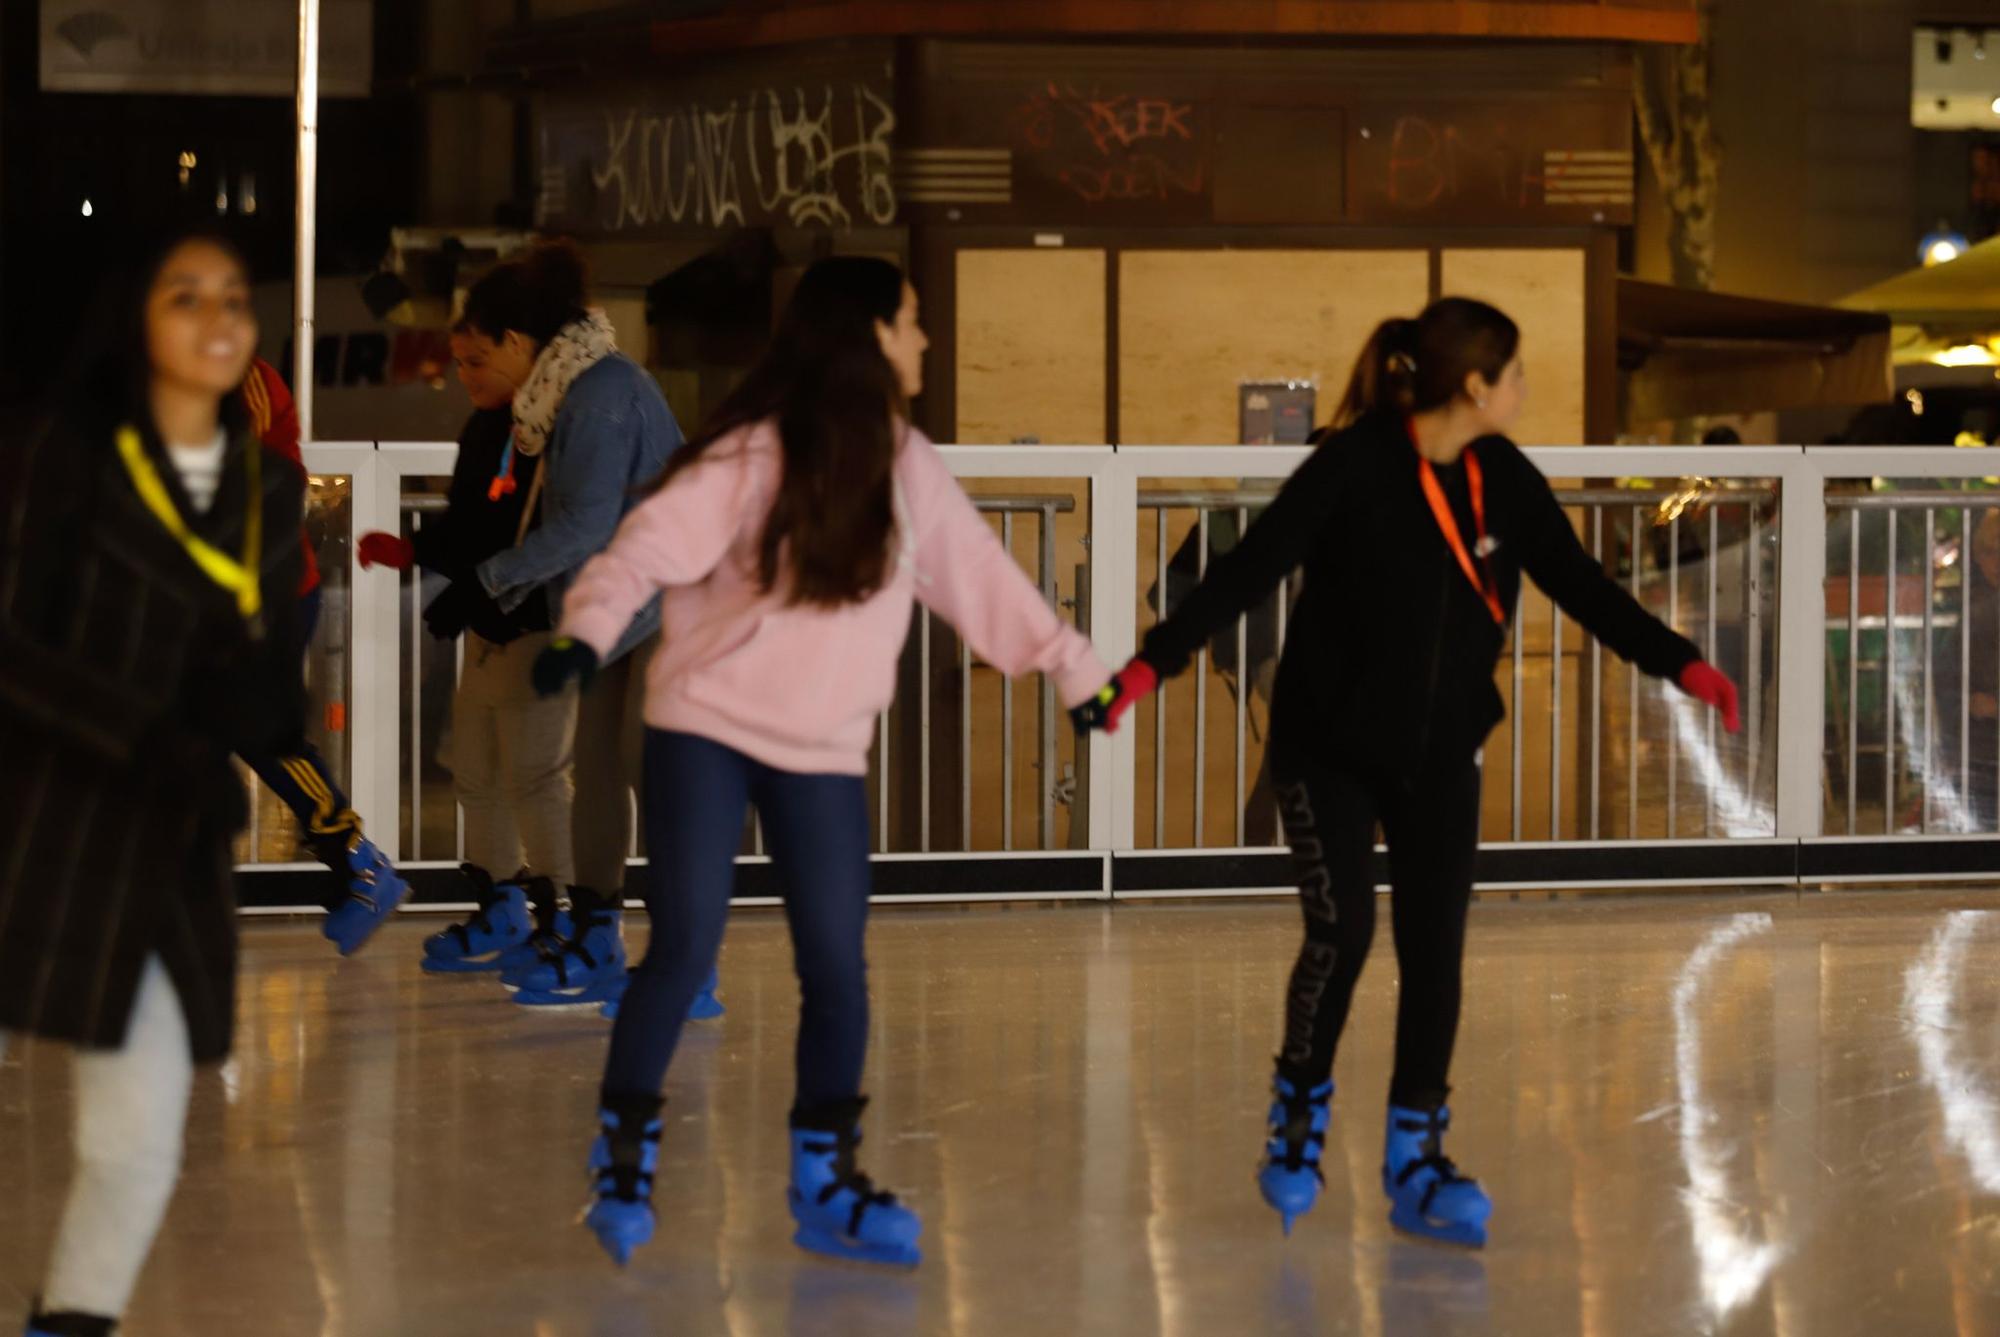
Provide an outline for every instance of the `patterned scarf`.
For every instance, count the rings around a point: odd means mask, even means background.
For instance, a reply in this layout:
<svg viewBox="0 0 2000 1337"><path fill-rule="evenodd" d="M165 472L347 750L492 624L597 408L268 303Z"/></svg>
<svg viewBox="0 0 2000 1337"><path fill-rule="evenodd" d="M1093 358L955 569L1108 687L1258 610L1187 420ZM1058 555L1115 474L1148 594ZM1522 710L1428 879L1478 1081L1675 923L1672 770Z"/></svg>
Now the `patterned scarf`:
<svg viewBox="0 0 2000 1337"><path fill-rule="evenodd" d="M525 457L537 457L543 452L567 392L578 376L617 350L613 328L602 310L592 310L582 319L565 326L542 349L528 377L513 399L514 449Z"/></svg>

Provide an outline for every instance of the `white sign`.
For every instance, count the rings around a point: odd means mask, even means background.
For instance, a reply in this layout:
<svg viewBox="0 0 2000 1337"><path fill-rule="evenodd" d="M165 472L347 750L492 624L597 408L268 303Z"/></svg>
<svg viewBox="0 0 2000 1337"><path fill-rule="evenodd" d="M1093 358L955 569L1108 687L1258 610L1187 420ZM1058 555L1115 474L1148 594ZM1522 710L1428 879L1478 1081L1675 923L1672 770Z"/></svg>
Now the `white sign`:
<svg viewBox="0 0 2000 1337"><path fill-rule="evenodd" d="M46 91L290 96L295 88L298 35L297 0L40 0L40 87ZM320 87L325 96L367 96L372 75L372 14L368 0L322 0Z"/></svg>

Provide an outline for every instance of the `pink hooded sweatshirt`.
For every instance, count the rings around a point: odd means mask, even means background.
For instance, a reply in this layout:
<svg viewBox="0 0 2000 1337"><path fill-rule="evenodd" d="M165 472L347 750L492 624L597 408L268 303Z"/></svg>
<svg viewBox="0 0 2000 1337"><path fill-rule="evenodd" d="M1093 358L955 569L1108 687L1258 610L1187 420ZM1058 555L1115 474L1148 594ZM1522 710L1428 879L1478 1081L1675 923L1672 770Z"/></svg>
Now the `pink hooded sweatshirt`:
<svg viewBox="0 0 2000 1337"><path fill-rule="evenodd" d="M644 718L653 728L699 735L786 772L864 774L876 717L890 705L914 598L952 623L976 653L1011 677L1038 670L1050 674L1065 705L1081 703L1110 677L1089 641L1061 618L1007 552L924 434L908 428L894 468L897 527L885 585L868 599L832 609L785 603L784 582L767 594L758 581L758 548L784 465L774 421L725 435L625 518L609 547L585 566L565 598L560 630L605 655L656 591L663 590L663 642L648 668Z"/></svg>

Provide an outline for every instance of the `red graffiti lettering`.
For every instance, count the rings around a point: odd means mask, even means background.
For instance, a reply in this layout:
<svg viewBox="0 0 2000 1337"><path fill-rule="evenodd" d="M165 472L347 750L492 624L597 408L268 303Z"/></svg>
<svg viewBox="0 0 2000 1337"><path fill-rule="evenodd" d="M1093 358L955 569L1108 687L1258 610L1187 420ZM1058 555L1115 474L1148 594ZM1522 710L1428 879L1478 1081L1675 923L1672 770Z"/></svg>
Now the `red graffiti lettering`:
<svg viewBox="0 0 2000 1337"><path fill-rule="evenodd" d="M1178 193L1200 194L1206 186L1206 166L1192 103L1129 94L1081 93L1071 87L1050 83L1031 92L1016 111L1019 139L1031 152L1047 156L1043 166L1063 187L1087 203L1167 199Z"/></svg>
<svg viewBox="0 0 2000 1337"><path fill-rule="evenodd" d="M1481 189L1500 203L1517 208L1528 204L1544 184L1542 174L1532 167L1532 157L1511 143L1507 126L1496 121L1470 130L1453 123L1440 128L1420 116L1398 118L1391 136L1386 165L1386 194L1391 205L1418 211Z"/></svg>
<svg viewBox="0 0 2000 1337"><path fill-rule="evenodd" d="M1096 204L1108 201L1168 200L1175 192L1200 195L1205 185L1205 168L1198 163L1186 170L1177 170L1154 155L1142 154L1120 163L1111 165L1073 165L1059 170L1058 180L1086 203Z"/></svg>

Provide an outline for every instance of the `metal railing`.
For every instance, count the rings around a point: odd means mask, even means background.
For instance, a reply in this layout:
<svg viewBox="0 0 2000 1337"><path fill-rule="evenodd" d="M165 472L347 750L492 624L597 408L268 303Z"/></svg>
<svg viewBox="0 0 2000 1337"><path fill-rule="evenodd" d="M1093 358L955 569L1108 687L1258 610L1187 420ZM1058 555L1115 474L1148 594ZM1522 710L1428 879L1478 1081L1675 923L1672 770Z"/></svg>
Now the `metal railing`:
<svg viewBox="0 0 2000 1337"><path fill-rule="evenodd" d="M1065 772L1063 724L1053 684L1040 674L1020 685L975 658L969 645L939 618L918 606L899 666L897 700L879 719L868 779L877 853L969 852L980 848L1053 850L1067 834L1057 815L1078 809L1078 786ZM421 611L443 584L414 571L403 574L400 686L406 717L400 743L400 764L407 786L401 825L402 848L416 861L459 860L463 853L463 825L440 744L449 726L449 703L463 660L463 641L446 648L425 632ZM1052 606L1062 603L1056 518L1077 512L1075 495L979 495L972 500L1011 553L1022 536L1036 554L1029 571ZM440 492L406 493L401 503L402 534L411 535L446 504ZM1024 759L1017 738L1017 696L1022 688L1033 691L1035 720L1032 751ZM975 796L997 803L1000 824L992 839L976 842ZM975 679L994 678L998 704L982 715L975 707ZM1023 771L1033 777L1032 830L1015 807ZM947 772L956 792L950 798L953 823L933 821L946 796L932 782ZM982 766L973 739L997 726L992 766ZM763 832L753 816L745 836L745 854L764 855ZM635 820L634 858L644 855L641 824ZM943 722L956 733L948 740L938 729ZM449 653L449 672L438 660Z"/></svg>
<svg viewBox="0 0 2000 1337"><path fill-rule="evenodd" d="M1601 565L1627 582L1632 594L1700 645L1744 686L1746 727L1742 745L1723 746L1712 711L1693 712L1679 696L1627 668L1623 692L1610 690L1603 646L1587 635L1566 647L1563 611L1530 588L1511 625L1500 673L1509 715L1505 737L1488 748L1506 747L1504 814L1486 824L1487 841L1521 841L1542 834L1528 829L1531 811L1548 840L1605 838L1613 806L1624 812L1623 836L1680 835L1684 770L1694 770L1702 835L1775 835L1773 812L1759 772L1770 659L1764 636L1771 621L1773 530L1761 514L1776 502L1774 486L1663 488L1557 488L1557 499L1575 515L1581 539ZM1271 600L1200 651L1186 685L1166 684L1139 712L1141 736L1150 735L1150 820L1139 842L1151 848L1204 847L1208 831L1233 824L1235 846L1281 844L1275 800L1262 782L1246 790L1246 779L1260 773L1262 740L1249 707L1253 697L1268 703L1270 679L1283 646L1296 580L1289 577ZM1153 626L1168 617L1179 598L1275 496L1275 483L1247 483L1237 490L1140 490L1141 571L1152 578L1144 598ZM1218 677L1233 702L1233 814L1217 810L1208 761L1210 683ZM1177 786L1169 759L1175 700L1191 697L1191 770ZM1656 731L1684 715L1699 734L1707 765L1682 767L1682 749ZM1527 762L1531 716L1548 744L1534 783L1546 783L1545 812L1531 799ZM1169 823L1169 794L1178 787L1188 792L1194 820ZM1607 771L1607 730L1622 732L1622 774ZM1564 757L1566 720L1581 720L1574 757ZM1663 832L1641 832L1641 810L1661 813ZM1581 660L1575 680L1566 675L1565 656ZM1529 698L1530 669L1540 684L1540 700Z"/></svg>
<svg viewBox="0 0 2000 1337"><path fill-rule="evenodd" d="M1511 718L1488 742L1485 841L1506 848L1821 846L1890 837L1900 845L1995 827L1987 785L1986 679L2000 695L2000 580L1995 580L1993 644L1986 645L1980 586L1965 584L1964 531L2000 497L1979 491L1854 492L1875 479L1960 480L2000 474L1992 452L1925 448L1585 447L1532 450L1596 561L1742 683L1747 730L1727 738L1707 711L1611 657L1528 585L1498 675ZM1277 831L1257 786L1267 715L1262 675L1283 642L1292 582L1205 649L1202 663L1117 735L1073 739L1048 683L999 688L949 628L920 615L905 649L896 703L881 721L870 780L877 849L892 858L947 858L979 850L1024 859L1074 849L1118 857L1267 848ZM1243 531L1305 452L1283 447L1132 447L945 447L955 473L997 493L983 507L1046 594L1091 634L1108 664L1120 663L1181 590L1177 555L1197 580L1217 547ZM412 643L393 576L354 572L349 609L351 793L400 858L420 853L388 815L435 802L404 746L396 707L406 677L430 650ZM311 468L351 480L351 532L397 525L406 480L449 473L449 445L309 446ZM1637 858L1615 880L1647 881L1649 859ZM1073 572L1064 549L1080 540Z"/></svg>
<svg viewBox="0 0 2000 1337"><path fill-rule="evenodd" d="M1996 830L1994 794L2000 771L2000 729L1995 729L1996 664L2000 664L2000 518L1988 524L1988 545L1976 543L1980 520L2000 510L2000 491L1938 489L1918 487L1828 495L1829 735L1835 742L1828 787L1827 825L1853 835L1878 827L1883 833ZM1985 545L1994 574L1986 574L1976 552Z"/></svg>

